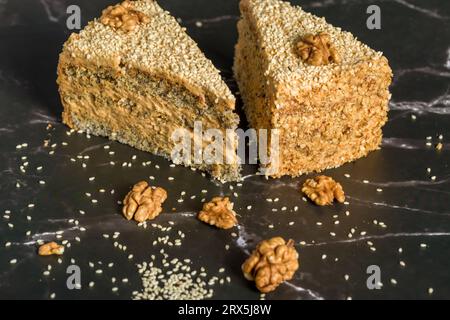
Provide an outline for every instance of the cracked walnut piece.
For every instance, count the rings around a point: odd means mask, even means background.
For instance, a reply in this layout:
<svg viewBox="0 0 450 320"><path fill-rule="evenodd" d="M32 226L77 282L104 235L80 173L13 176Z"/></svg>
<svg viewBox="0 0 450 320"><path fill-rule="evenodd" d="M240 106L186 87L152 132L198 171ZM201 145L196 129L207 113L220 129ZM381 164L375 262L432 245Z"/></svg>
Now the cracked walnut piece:
<svg viewBox="0 0 450 320"><path fill-rule="evenodd" d="M50 242L40 246L38 250L38 254L42 256L57 255L62 255L64 252L64 246L60 245L55 242Z"/></svg>
<svg viewBox="0 0 450 320"><path fill-rule="evenodd" d="M132 5L129 1L125 1L121 3L114 6L110 6L103 10L102 15L100 18L100 22L105 25L127 32L133 31L139 23L147 24L150 20L149 17L143 13L132 9Z"/></svg>
<svg viewBox="0 0 450 320"><path fill-rule="evenodd" d="M301 59L311 65L316 66L326 65L333 62L338 63L340 62L340 58L338 54L331 44L330 41L330 36L326 33L320 33L316 35L309 34L299 41L296 46L297 51Z"/></svg>
<svg viewBox="0 0 450 320"><path fill-rule="evenodd" d="M342 204L345 200L345 195L342 186L330 177L321 175L311 179L307 179L303 185L302 192L306 194L310 199L318 205L322 206L326 205L330 205L335 199Z"/></svg>
<svg viewBox="0 0 450 320"><path fill-rule="evenodd" d="M222 229L228 229L234 227L237 223L236 213L233 210L233 203L230 202L228 197L223 198L221 197L215 197L209 202L204 204L202 211L200 211L198 215L198 219L204 222Z"/></svg>
<svg viewBox="0 0 450 320"><path fill-rule="evenodd" d="M257 288L260 292L265 293L273 291L283 282L292 278L299 266L298 258L298 254L294 246L294 241L290 240L286 243L284 239L280 237L276 237L260 242L249 258L244 263L242 266L242 270L244 275L247 280L254 280Z"/></svg>
<svg viewBox="0 0 450 320"><path fill-rule="evenodd" d="M132 190L127 194L123 202L124 205L123 210L123 214L127 220L133 219L138 222L143 222L147 220L151 220L157 217L161 213L162 209L161 205L167 198L167 192L161 188L151 188L146 181L141 181L134 185Z"/></svg>

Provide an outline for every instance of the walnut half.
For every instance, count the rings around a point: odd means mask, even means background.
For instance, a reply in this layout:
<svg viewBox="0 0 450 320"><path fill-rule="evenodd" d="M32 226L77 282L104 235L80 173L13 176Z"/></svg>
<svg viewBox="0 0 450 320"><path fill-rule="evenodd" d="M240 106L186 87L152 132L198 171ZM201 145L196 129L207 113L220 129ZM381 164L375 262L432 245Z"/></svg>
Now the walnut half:
<svg viewBox="0 0 450 320"><path fill-rule="evenodd" d="M60 245L55 242L50 242L40 246L38 250L38 254L42 256L57 255L62 255L64 252L64 246Z"/></svg>
<svg viewBox="0 0 450 320"><path fill-rule="evenodd" d="M228 229L234 227L237 223L236 213L233 210L233 203L231 203L228 197L223 198L221 197L215 197L209 202L204 204L202 211L200 211L198 215L198 219L204 222L222 229Z"/></svg>
<svg viewBox="0 0 450 320"><path fill-rule="evenodd" d="M328 176L321 175L311 179L307 179L303 185L302 192L306 194L310 199L318 205L322 206L326 205L330 205L335 199L342 204L345 200L345 195L341 185Z"/></svg>
<svg viewBox="0 0 450 320"><path fill-rule="evenodd" d="M260 242L249 258L244 263L242 266L243 273L246 279L250 280L254 280L257 288L260 292L265 293L273 291L283 282L292 278L299 266L298 258L298 254L294 246L294 241L290 240L286 243L284 239L280 237L276 237Z"/></svg>
<svg viewBox="0 0 450 320"><path fill-rule="evenodd" d="M102 15L100 18L100 22L105 25L127 32L133 31L139 24L145 24L149 22L150 18L142 12L132 9L132 5L130 1L123 1L123 2L114 6L110 6L103 10Z"/></svg>
<svg viewBox="0 0 450 320"><path fill-rule="evenodd" d="M123 202L124 205L123 210L123 214L127 220L133 219L138 222L142 222L147 220L151 220L157 217L162 212L162 204L167 198L167 192L162 188L151 188L146 181L141 181L134 185L132 190L127 194Z"/></svg>
<svg viewBox="0 0 450 320"><path fill-rule="evenodd" d="M296 48L301 60L309 64L316 66L326 65L330 63L340 63L340 58L337 52L330 42L331 39L328 33L320 33L316 35L309 34L304 37L297 43Z"/></svg>

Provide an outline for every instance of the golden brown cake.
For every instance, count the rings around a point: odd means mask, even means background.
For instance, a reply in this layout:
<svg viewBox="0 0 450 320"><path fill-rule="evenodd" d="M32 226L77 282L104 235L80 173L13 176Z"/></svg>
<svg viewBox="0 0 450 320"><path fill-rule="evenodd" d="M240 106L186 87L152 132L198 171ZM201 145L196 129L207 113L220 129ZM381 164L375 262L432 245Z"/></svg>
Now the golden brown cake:
<svg viewBox="0 0 450 320"><path fill-rule="evenodd" d="M176 21L153 0L141 0L137 1L125 1L120 4L106 8L101 17L91 22L79 34L72 34L64 46L58 65L58 84L62 103L64 107L63 122L72 128L107 137L143 150L170 158L176 144L171 135L178 129L186 129L193 138L194 132L194 121L201 121L202 129L214 128L223 131L237 128L239 117L234 113L235 98L223 81L218 71ZM236 152L237 145L229 144L224 152L235 155L227 164L209 163L204 159L196 162L192 159L181 158L180 162L209 172L214 177L221 180L237 180L239 176L239 168ZM202 141L200 147L206 147L207 143Z"/></svg>
<svg viewBox="0 0 450 320"><path fill-rule="evenodd" d="M332 168L362 157L379 147L382 136L382 127L386 121L390 95L388 88L391 82L392 72L385 57L357 40L353 35L327 23L324 18L317 17L285 2L277 0L242 0L240 6L242 17L238 23L239 40L236 46L234 71L244 103L244 111L252 128L279 129L279 162L277 167L271 168L271 176L278 177L285 175L297 176L304 173Z"/></svg>

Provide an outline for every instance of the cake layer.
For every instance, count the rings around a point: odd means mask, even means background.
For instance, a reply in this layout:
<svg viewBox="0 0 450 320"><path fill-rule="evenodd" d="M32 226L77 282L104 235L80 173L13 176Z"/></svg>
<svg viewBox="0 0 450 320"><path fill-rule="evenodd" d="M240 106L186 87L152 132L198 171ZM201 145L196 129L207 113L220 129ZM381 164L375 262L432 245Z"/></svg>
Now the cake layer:
<svg viewBox="0 0 450 320"><path fill-rule="evenodd" d="M173 150L177 141L171 139L173 132L181 128L193 133L195 121L201 121L203 128L222 128L225 123L230 127L236 126L236 119L233 113L228 113L217 112L213 109L205 108L192 93L181 86L175 86L162 79L158 79L137 71L114 78L112 73L104 69L92 70L77 66L61 64L60 78L61 96L65 109L62 120L71 127L97 135L103 136L170 159ZM226 165L182 163L203 170L210 172L213 177L226 181L239 179L239 169L238 164ZM225 152L236 153L236 150L226 150Z"/></svg>
<svg viewBox="0 0 450 320"><path fill-rule="evenodd" d="M251 126L255 128L277 129L280 135L279 142L279 162L270 175L277 177L285 175L295 176L313 171L318 171L338 166L366 155L379 147L382 135L381 129L387 119L388 101L390 97L388 87L391 81L392 73L386 58L355 39L351 34L327 24L325 20L314 16L284 2L276 0L241 0L242 19L238 23L239 39L236 49L234 70L244 103L244 109ZM314 65L304 60L298 50L299 41L307 41L309 35L322 35L330 40L332 50L338 60L320 65Z"/></svg>

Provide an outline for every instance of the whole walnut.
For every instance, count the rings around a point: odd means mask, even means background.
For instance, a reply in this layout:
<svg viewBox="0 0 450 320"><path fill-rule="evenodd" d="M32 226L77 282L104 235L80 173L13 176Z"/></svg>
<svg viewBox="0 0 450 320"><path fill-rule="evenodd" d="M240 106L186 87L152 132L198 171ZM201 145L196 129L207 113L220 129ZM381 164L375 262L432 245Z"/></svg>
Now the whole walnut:
<svg viewBox="0 0 450 320"><path fill-rule="evenodd" d="M261 292L264 293L270 292L274 290L283 282L292 278L299 266L298 258L298 254L294 246L294 241L290 240L286 243L284 239L280 237L276 237L260 242L249 258L244 263L242 266L243 273L246 279L255 281L257 289Z"/></svg>
<svg viewBox="0 0 450 320"><path fill-rule="evenodd" d="M236 213L233 210L233 203L231 203L228 197L214 197L211 201L204 204L202 209L197 216L199 220L222 229L228 229L234 227L237 223Z"/></svg>
<svg viewBox="0 0 450 320"><path fill-rule="evenodd" d="M40 246L38 250L38 254L42 256L57 255L62 255L64 252L64 246L60 245L55 242L49 242Z"/></svg>
<svg viewBox="0 0 450 320"><path fill-rule="evenodd" d="M127 220L133 219L138 222L142 222L148 220L152 220L162 212L162 204L167 198L167 192L163 189L158 187L156 188L150 187L147 182L141 181L134 185L132 190L127 194L123 202L123 214Z"/></svg>
<svg viewBox="0 0 450 320"><path fill-rule="evenodd" d="M133 31L139 24L145 24L149 22L150 18L142 12L134 10L133 5L130 1L123 1L122 3L112 6L110 6L103 10L102 15L100 18L100 22L105 25L127 32Z"/></svg>
<svg viewBox="0 0 450 320"><path fill-rule="evenodd" d="M303 185L302 192L306 194L310 199L318 205L322 206L326 205L330 205L335 199L342 204L345 200L345 195L342 186L330 177L321 175L311 179L307 179Z"/></svg>

